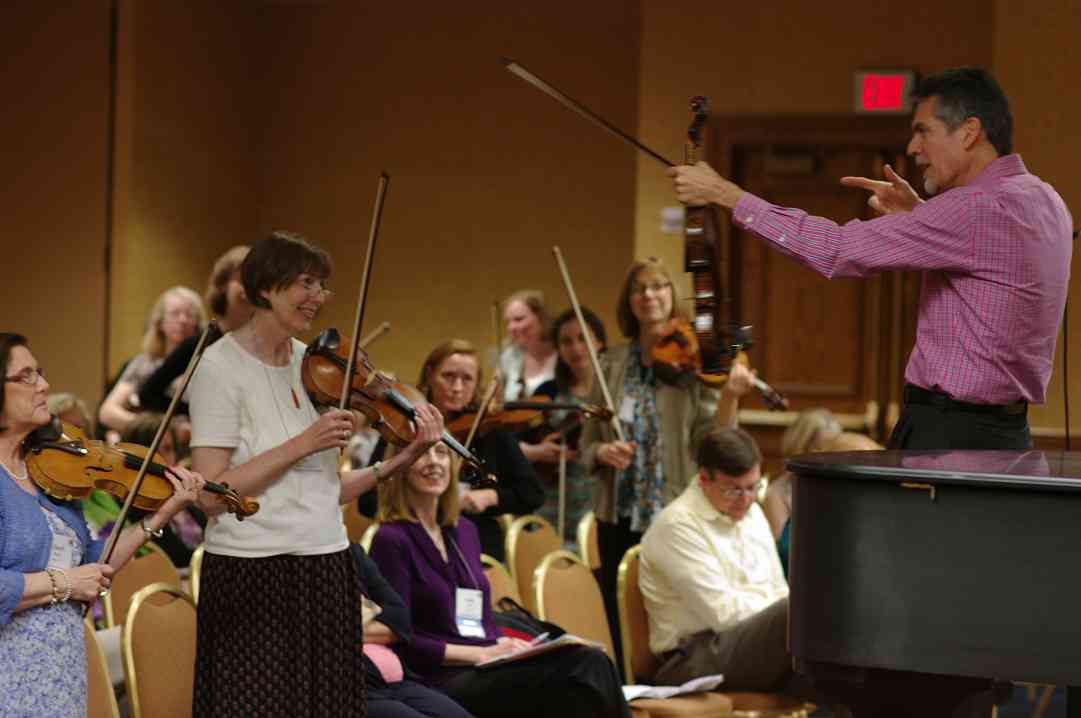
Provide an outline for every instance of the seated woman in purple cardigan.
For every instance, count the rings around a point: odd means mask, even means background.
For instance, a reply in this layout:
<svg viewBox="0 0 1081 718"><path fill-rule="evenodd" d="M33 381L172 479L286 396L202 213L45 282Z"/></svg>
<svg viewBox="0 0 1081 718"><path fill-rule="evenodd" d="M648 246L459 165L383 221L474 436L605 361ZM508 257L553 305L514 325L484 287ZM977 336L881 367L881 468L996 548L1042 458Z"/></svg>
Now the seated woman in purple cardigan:
<svg viewBox="0 0 1081 718"><path fill-rule="evenodd" d="M457 462L443 443L437 443L405 470L379 487L379 520L383 523L372 542L370 554L387 580L410 609L414 631L411 643L394 645L410 667L479 718L500 715L582 717L608 716L624 718L630 716L616 668L603 652L577 645L484 670L475 667L478 663L524 647L523 641L499 636L490 607L490 587L480 562L480 542L475 524L459 514Z"/></svg>

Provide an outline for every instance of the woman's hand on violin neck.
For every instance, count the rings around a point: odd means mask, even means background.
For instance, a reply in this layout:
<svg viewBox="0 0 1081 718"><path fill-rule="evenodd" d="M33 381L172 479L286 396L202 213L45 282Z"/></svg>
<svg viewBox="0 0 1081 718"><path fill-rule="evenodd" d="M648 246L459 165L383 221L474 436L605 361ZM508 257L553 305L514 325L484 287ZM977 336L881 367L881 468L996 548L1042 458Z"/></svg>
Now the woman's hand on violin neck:
<svg viewBox="0 0 1081 718"><path fill-rule="evenodd" d="M111 579L114 573L114 568L108 564L96 563L82 565L73 569L68 569L68 577L71 582L71 599L87 603L91 603L97 599L101 591L108 589L111 585Z"/></svg>
<svg viewBox="0 0 1081 718"><path fill-rule="evenodd" d="M333 409L323 414L297 438L301 441L302 453L300 458L326 449L346 447L354 431L354 417L352 411Z"/></svg>
<svg viewBox="0 0 1081 718"><path fill-rule="evenodd" d="M596 454L596 460L600 463L609 466L618 470L623 470L627 468L633 459L637 447L634 442L613 441L601 444L597 449Z"/></svg>
<svg viewBox="0 0 1081 718"><path fill-rule="evenodd" d="M158 513L162 514L163 525L177 513L184 508L198 502L200 494L206 483L201 474L179 466L174 466L166 469L165 475L173 486L174 493L161 508Z"/></svg>
<svg viewBox="0 0 1081 718"><path fill-rule="evenodd" d="M414 426L415 430L415 437L407 448L414 460L422 455L432 446L441 440L444 430L444 422L443 417L439 410L432 404L422 403L415 406Z"/></svg>

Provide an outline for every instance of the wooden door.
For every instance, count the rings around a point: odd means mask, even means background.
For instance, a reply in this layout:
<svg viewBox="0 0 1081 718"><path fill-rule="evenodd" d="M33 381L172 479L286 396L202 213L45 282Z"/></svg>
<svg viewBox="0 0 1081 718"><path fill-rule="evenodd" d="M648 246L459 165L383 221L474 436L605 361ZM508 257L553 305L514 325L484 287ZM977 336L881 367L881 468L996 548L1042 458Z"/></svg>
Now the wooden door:
<svg viewBox="0 0 1081 718"><path fill-rule="evenodd" d="M862 431L884 442L890 405L899 399L904 365L913 342L919 275L887 273L864 279L826 279L729 222L722 225L719 253L725 260L732 318L752 326L755 343L749 353L759 375L790 399L791 411L770 415L756 398L745 401L740 422L760 440L771 474L780 469L780 436L799 411L815 407L828 407L848 430ZM743 188L775 204L798 208L839 222L872 218L867 192L840 186L839 177L846 175L882 177L882 165L888 162L904 176L909 165L903 152L909 136L908 119L852 117L724 118L713 123L711 163Z"/></svg>

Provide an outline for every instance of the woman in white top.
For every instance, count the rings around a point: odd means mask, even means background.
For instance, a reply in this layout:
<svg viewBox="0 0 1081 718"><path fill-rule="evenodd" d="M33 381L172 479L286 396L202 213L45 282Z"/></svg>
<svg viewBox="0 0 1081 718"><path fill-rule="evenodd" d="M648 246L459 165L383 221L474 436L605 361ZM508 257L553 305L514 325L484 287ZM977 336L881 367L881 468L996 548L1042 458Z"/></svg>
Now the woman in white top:
<svg viewBox="0 0 1081 718"><path fill-rule="evenodd" d="M193 465L210 477L260 501L260 512L240 523L208 501L203 507L209 516L200 589L194 716L246 715L364 715L362 633L359 585L339 507L423 454L442 434L442 419L434 407L417 407L417 440L383 465L338 474L338 450L346 446L354 428L352 413L333 409L319 416L301 384L301 369L305 345L294 337L309 330L330 293L324 286L331 269L328 255L295 235L276 233L254 245L241 266L241 282L255 310L251 319L207 349L190 387Z"/></svg>
<svg viewBox="0 0 1081 718"><path fill-rule="evenodd" d="M554 378L557 356L554 348L548 338L549 320L545 307L543 294L535 290L522 290L511 295L504 303L503 315L509 344L499 357L504 380L504 399L510 401L531 396L540 385Z"/></svg>

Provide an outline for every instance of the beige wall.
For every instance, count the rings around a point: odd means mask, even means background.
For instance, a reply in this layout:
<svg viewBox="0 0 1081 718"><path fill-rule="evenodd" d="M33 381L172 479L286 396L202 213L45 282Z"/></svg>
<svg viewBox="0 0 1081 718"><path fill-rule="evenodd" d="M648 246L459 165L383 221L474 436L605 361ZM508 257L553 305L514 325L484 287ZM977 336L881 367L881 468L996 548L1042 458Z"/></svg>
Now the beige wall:
<svg viewBox="0 0 1081 718"><path fill-rule="evenodd" d="M0 289L0 331L16 331L27 335L40 363L46 368L53 391L73 391L89 397L99 393L104 373L104 348L107 140L109 97L109 2L101 0L59 4L22 0L5 4L0 23L0 41L5 59L0 64L0 83L8 99L0 116L0 154L4 159L5 178L0 184L0 210L3 214L2 247L5 278Z"/></svg>
<svg viewBox="0 0 1081 718"><path fill-rule="evenodd" d="M255 148L255 112L260 94L253 63L256 10L254 3L199 0L183 2L121 0L118 36L117 160L113 252L113 281L110 290L111 330L108 364L111 372L139 350L147 314L159 293L176 284L188 285L202 295L212 261L228 247L253 240L257 223L258 160Z"/></svg>
<svg viewBox="0 0 1081 718"><path fill-rule="evenodd" d="M994 50L994 70L1011 100L1015 123L1015 150L1021 153L1029 170L1052 184L1062 196L1073 214L1075 227L1081 226L1081 179L1077 172L1077 158L1081 156L1081 134L1077 130L1081 104L1077 80L1081 73L1081 61L1076 52L1079 25L1077 3L1072 0L1053 0L1033 4L999 1L995 3L996 26ZM1077 407L1081 398L1081 309L1080 257L1075 242L1075 252L1071 270L1070 305L1072 309L1070 324L1070 375L1071 433L1076 437L1081 428ZM1062 376L1062 344L1060 336L1054 373L1049 387L1047 405L1033 409L1030 419L1034 427L1065 427Z"/></svg>
<svg viewBox="0 0 1081 718"><path fill-rule="evenodd" d="M991 62L992 18L982 1L966 0L923 8L901 0L870 3L849 0L827 3L786 2L702 4L683 0L644 0L639 123L641 137L673 161L681 161L686 130L691 120L687 99L694 95L707 95L715 115L768 114L848 114L851 110L851 76L858 69L912 68L924 74L959 64L987 64ZM638 157L636 229L636 255L661 257L673 267L682 267L682 238L660 233L661 208L676 204L662 166L646 156Z"/></svg>
<svg viewBox="0 0 1081 718"><path fill-rule="evenodd" d="M364 4L334 1L317 7L283 6L267 8L262 19L270 90L263 111L261 229L288 228L302 233L329 250L337 266L332 282L336 294L320 324L350 331L379 171L388 170L391 180L374 267L365 327L389 320L393 331L370 348L374 362L414 382L423 357L440 341L459 335L485 346L492 344L490 303L524 286L542 289L557 310L568 305L550 249L560 244L575 277L581 300L599 311L614 328L614 304L622 271L631 262L635 154L504 70L498 58L508 54L625 127L636 126L638 16L621 0L575 4L562 1L526 5L498 2L429 4L421 14L409 3Z"/></svg>

